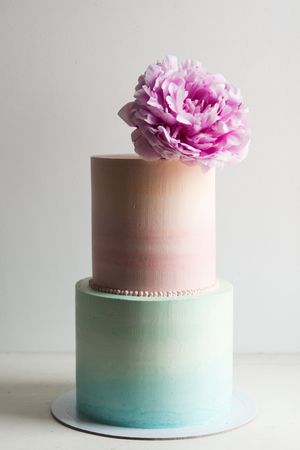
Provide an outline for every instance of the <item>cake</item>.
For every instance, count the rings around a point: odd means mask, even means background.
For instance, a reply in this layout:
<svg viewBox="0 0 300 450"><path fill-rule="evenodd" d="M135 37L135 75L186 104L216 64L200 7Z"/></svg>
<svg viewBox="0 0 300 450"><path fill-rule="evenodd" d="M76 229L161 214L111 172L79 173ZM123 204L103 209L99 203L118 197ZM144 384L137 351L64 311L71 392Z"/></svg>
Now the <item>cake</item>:
<svg viewBox="0 0 300 450"><path fill-rule="evenodd" d="M245 112L238 92L229 85L221 75L211 75L204 71L198 63L187 62L180 65L175 57L167 57L162 63L149 66L136 88L135 101L125 105L120 112L121 117L130 125L135 127L132 137L137 155L100 155L91 157L92 231L92 276L76 283L76 393L78 414L94 422L124 427L153 429L196 426L227 415L231 408L232 396L232 325L233 285L216 277L215 180L215 167L230 162L237 162L247 154L248 132L245 122ZM160 94L168 92L164 103L169 108L159 109L158 101L163 102ZM204 126L197 128L196 118ZM184 80L185 92L181 92Z"/></svg>

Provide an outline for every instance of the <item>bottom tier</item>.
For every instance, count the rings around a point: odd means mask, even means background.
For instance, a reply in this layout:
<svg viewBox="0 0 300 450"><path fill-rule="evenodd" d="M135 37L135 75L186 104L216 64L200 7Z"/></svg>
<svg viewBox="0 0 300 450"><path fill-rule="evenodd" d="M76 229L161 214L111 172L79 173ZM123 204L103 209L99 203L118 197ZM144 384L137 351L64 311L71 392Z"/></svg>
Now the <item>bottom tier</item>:
<svg viewBox="0 0 300 450"><path fill-rule="evenodd" d="M76 286L76 379L77 411L95 421L120 426L143 428L166 428L199 425L226 413L231 408L232 388L232 285L222 280L217 288L193 296L171 297L135 297L106 294L92 290L89 285L89 278L78 282Z"/></svg>

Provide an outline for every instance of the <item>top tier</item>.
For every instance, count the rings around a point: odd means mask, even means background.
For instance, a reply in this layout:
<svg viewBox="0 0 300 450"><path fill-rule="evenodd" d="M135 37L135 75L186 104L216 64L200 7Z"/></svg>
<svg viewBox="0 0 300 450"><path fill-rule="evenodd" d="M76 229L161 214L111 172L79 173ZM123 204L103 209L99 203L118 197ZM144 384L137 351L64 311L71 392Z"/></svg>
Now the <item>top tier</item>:
<svg viewBox="0 0 300 450"><path fill-rule="evenodd" d="M115 155L111 156L95 156L91 158L92 204L92 244L93 270L92 287L102 290L115 289L120 293L138 295L180 295L211 287L215 284L215 171L199 165L189 166L179 161L163 160L145 161L133 155Z"/></svg>

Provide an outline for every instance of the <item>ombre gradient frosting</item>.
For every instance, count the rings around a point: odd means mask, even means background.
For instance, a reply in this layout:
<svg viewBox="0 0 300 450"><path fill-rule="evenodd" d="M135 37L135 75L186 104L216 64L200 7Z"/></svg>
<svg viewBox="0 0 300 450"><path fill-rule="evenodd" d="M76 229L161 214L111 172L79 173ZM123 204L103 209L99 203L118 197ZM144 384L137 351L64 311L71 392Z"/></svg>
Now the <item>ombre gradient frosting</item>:
<svg viewBox="0 0 300 450"><path fill-rule="evenodd" d="M112 289L128 292L159 294L191 292L212 287L216 283L215 264L215 170L206 168L202 165L188 166L178 161L163 160L145 161L138 157L122 155L116 156L96 156L91 158L92 204L92 225L93 287Z"/></svg>
<svg viewBox="0 0 300 450"><path fill-rule="evenodd" d="M97 292L90 288L88 278L77 283L76 290L76 318L77 404L78 412L96 421L121 426L147 428L163 428L198 425L227 412L231 406L232 382L232 285L222 280L217 288L202 294L172 298L166 297L153 298L122 296Z"/></svg>

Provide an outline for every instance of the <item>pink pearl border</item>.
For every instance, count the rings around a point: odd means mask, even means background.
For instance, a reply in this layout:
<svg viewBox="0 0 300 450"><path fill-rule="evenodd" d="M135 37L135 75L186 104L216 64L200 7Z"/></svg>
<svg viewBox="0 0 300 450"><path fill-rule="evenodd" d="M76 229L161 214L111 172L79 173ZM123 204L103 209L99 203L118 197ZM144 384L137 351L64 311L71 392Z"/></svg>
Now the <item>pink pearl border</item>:
<svg viewBox="0 0 300 450"><path fill-rule="evenodd" d="M95 284L91 278L89 282L90 287L94 290L101 292L119 295L131 296L148 297L167 297L178 296L193 295L207 291L217 287L218 283L217 281L214 285L207 288L191 289L172 291L171 290L167 291L153 291L129 290L119 289L113 288L101 287Z"/></svg>

